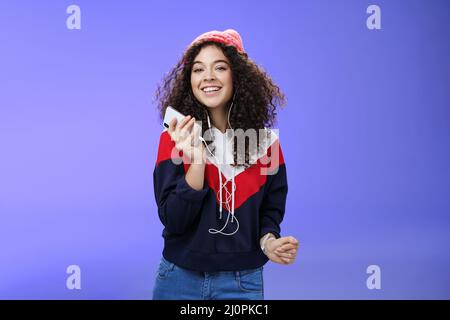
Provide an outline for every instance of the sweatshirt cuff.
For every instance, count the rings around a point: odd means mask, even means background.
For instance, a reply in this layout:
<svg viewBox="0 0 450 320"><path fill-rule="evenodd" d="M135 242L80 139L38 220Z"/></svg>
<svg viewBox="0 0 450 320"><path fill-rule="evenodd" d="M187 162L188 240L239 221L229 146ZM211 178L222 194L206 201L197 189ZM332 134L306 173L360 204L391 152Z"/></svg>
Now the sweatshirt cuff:
<svg viewBox="0 0 450 320"><path fill-rule="evenodd" d="M187 182L186 180L186 176L184 175L179 181L176 188L176 192L179 196L185 200L189 201L200 202L204 199L208 192L209 188L206 182L204 182L204 187L200 190L196 190L191 187Z"/></svg>
<svg viewBox="0 0 450 320"><path fill-rule="evenodd" d="M277 239L281 237L278 231L272 228L262 228L260 234L260 239L268 233L270 233L274 235L276 239Z"/></svg>

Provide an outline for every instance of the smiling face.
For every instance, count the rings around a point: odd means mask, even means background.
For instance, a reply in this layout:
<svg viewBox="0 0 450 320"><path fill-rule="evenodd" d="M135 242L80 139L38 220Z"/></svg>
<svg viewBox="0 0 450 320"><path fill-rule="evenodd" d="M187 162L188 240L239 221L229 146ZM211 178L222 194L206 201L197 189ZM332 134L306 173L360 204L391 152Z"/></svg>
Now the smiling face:
<svg viewBox="0 0 450 320"><path fill-rule="evenodd" d="M191 74L191 86L195 97L198 100L209 108L224 108L225 106L231 98L233 90L232 74L231 69L230 62L223 53L221 49L214 45L209 45L202 48L201 50L194 59Z"/></svg>

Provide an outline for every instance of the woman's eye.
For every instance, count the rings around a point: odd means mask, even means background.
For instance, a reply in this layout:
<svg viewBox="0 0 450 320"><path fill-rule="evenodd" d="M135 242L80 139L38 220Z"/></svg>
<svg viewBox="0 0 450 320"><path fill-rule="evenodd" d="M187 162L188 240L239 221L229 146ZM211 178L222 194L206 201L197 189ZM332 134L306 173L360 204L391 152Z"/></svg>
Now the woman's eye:
<svg viewBox="0 0 450 320"><path fill-rule="evenodd" d="M195 73L203 71L203 69L199 68L197 69L193 69L194 74ZM220 66L220 67L215 68L218 70L226 70L226 67L224 67Z"/></svg>

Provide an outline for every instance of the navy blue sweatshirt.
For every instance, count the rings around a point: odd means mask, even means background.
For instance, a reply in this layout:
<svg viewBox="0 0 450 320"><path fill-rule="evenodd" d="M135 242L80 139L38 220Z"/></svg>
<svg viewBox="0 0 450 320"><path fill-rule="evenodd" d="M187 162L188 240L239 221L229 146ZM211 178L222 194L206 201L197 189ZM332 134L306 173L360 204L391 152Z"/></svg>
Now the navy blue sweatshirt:
<svg viewBox="0 0 450 320"><path fill-rule="evenodd" d="M260 267L268 261L259 244L261 237L270 232L278 239L280 235L280 224L283 220L288 189L285 164L278 138L274 132L270 130L269 147L257 156L248 168L236 168L230 165L232 161L231 143L227 136L218 129L213 127L215 138L214 143L216 159L209 155L205 168L204 186L202 190L195 190L187 183L185 176L190 166L189 162L182 152L176 152L175 145L166 129L161 133L156 164L153 174L155 199L157 204L159 218L164 226L163 232L164 244L163 256L168 260L184 268L203 272L236 271ZM218 159L226 160L218 163Z"/></svg>

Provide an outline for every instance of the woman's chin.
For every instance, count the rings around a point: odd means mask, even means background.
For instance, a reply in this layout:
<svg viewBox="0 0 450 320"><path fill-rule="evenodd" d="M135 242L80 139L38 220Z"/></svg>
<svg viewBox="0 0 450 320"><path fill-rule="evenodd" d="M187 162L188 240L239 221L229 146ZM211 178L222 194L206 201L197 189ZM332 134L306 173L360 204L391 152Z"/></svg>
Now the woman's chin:
<svg viewBox="0 0 450 320"><path fill-rule="evenodd" d="M207 108L211 109L215 109L220 108L220 106L223 104L219 102L207 101L202 101L202 102Z"/></svg>

